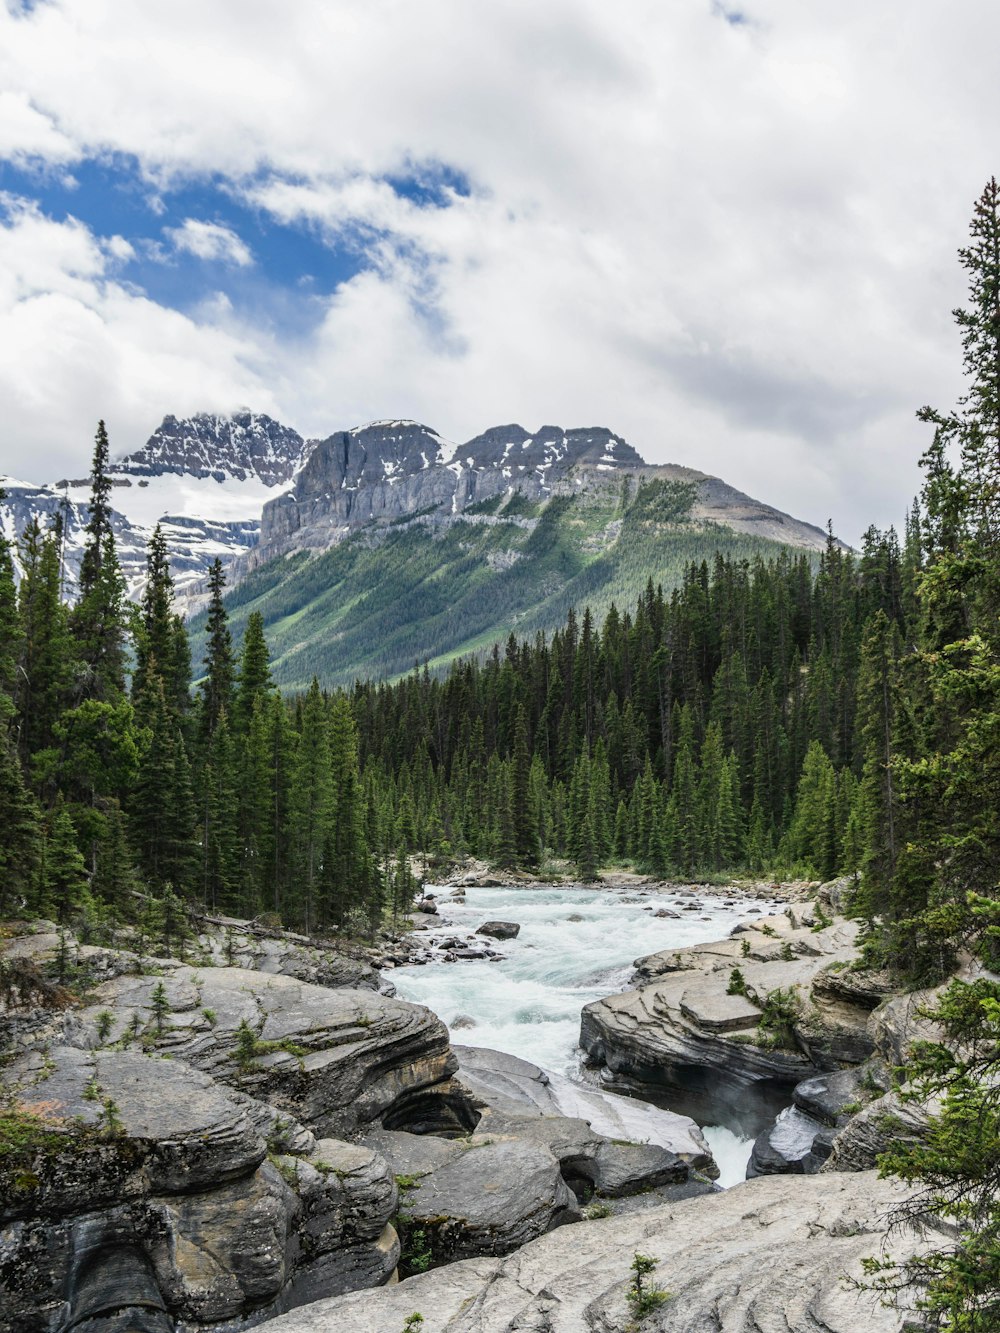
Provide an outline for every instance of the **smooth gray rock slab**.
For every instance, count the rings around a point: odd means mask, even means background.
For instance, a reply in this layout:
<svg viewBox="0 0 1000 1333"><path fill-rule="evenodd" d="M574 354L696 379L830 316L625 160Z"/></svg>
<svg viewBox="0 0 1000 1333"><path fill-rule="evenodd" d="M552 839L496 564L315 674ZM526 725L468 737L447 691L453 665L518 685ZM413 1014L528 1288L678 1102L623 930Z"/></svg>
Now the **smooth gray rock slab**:
<svg viewBox="0 0 1000 1333"><path fill-rule="evenodd" d="M399 1213L411 1226L426 1229L436 1263L483 1254L505 1254L561 1223L577 1217L576 1200L562 1179L559 1162L546 1144L526 1139L498 1139L444 1140L398 1133L377 1133L367 1142L388 1158L393 1173L407 1182L400 1187Z"/></svg>
<svg viewBox="0 0 1000 1333"><path fill-rule="evenodd" d="M861 1277L861 1258L881 1252L887 1207L902 1197L899 1188L870 1174L803 1177L791 1190L787 1179L760 1178L717 1194L557 1230L504 1259L478 1259L446 1266L394 1286L307 1306L271 1324L274 1333L396 1333L414 1311L423 1314L422 1333L623 1333L631 1321L626 1302L630 1263L637 1251L659 1260L655 1281L674 1296L642 1324L654 1333L839 1333L900 1333L903 1319L845 1283L844 1277ZM906 1234L891 1239L891 1252L913 1254L920 1244Z"/></svg>
<svg viewBox="0 0 1000 1333"><path fill-rule="evenodd" d="M681 1184L688 1179L690 1172L688 1164L662 1147L652 1144L631 1144L603 1141L597 1151L597 1173L595 1182L598 1194L606 1197L615 1198L655 1189L660 1186Z"/></svg>
<svg viewBox="0 0 1000 1333"><path fill-rule="evenodd" d="M537 1066L509 1054L471 1046L454 1046L460 1065L458 1081L496 1115L562 1117L587 1123L594 1134L614 1139L657 1144L713 1177L718 1172L707 1144L696 1123L689 1117L659 1108L649 1103L586 1087L556 1074L548 1075Z"/></svg>

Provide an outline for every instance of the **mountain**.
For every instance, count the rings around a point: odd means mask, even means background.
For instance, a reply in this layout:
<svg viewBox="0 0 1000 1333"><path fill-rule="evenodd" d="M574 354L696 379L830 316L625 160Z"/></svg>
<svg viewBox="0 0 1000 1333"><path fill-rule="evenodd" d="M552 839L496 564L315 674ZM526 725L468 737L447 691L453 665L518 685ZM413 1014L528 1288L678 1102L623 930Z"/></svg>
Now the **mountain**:
<svg viewBox="0 0 1000 1333"><path fill-rule="evenodd" d="M609 478L660 479L694 483L693 519L720 522L734 529L809 549L822 549L825 533L740 493L719 480L687 467L647 465L632 446L606 428L569 429L549 425L532 434L516 424L492 428L464 444L449 443L428 427L412 421L379 421L315 442L291 487L264 506L260 543L241 573L289 550L326 550L360 527L421 514L439 526L482 501L516 493L530 502L605 486Z"/></svg>
<svg viewBox="0 0 1000 1333"><path fill-rule="evenodd" d="M818 553L826 534L693 468L648 465L626 440L605 428L495 426L458 445L417 421L384 419L312 441L268 416L242 411L231 415L166 416L144 445L115 462L111 472L115 533L131 595L142 589L147 539L158 521L166 535L180 608L191 614L202 601L207 566L218 556L228 567L235 630L253 608L265 615L279 682L305 685L314 673L328 683L403 672L426 658L438 666L458 654L481 649L510 633L552 629L574 604L603 614L612 602L630 607L650 577L670 589L680 580L687 562L728 555L774 554L784 546ZM72 595L83 546L90 482L82 477L41 486L0 478L8 493L0 514L7 537L16 538L33 516L47 526L64 514L66 594Z"/></svg>
<svg viewBox="0 0 1000 1333"><path fill-rule="evenodd" d="M217 557L228 563L257 544L262 506L289 484L310 447L300 434L267 416L243 411L227 416L200 414L182 420L168 415L143 446L115 462L110 469L116 542L129 590L134 595L143 585L147 541L159 521L167 539L180 605L191 605L211 563ZM0 506L0 521L8 538L15 540L34 516L47 527L60 512L64 515L66 587L71 594L77 576L87 519L90 484L86 476L38 486L0 476L7 498Z"/></svg>
<svg viewBox="0 0 1000 1333"><path fill-rule="evenodd" d="M630 609L650 578L668 589L679 583L688 564L722 553L738 557L771 556L788 547L817 554L827 542L825 532L744 495L718 479L682 466L648 466L628 443L605 428L573 429L546 427L533 434L516 425L493 428L458 446L420 423L396 420L339 432L315 444L289 488L265 505L259 542L234 564L229 607L237 634L253 609L263 614L279 683L302 686L315 674L326 684L399 674L427 659L434 668L461 654L483 649L514 631L520 635L562 624L569 607L589 605L600 616L614 603Z"/></svg>

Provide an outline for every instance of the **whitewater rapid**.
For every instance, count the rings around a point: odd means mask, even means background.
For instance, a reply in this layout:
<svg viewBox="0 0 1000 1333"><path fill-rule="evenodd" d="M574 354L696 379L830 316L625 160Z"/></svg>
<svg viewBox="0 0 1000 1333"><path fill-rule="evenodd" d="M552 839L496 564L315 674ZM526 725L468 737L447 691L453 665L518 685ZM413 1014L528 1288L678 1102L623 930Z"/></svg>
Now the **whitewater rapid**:
<svg viewBox="0 0 1000 1333"><path fill-rule="evenodd" d="M448 1026L456 1042L503 1051L530 1061L550 1073L579 1083L582 1054L578 1045L581 1009L587 1004L626 987L638 956L721 939L740 921L784 907L771 900L728 899L716 890L703 896L663 891L541 887L523 888L468 888L465 904L450 898L451 889L427 887L438 899L438 918L431 918L431 936L466 936L488 920L516 921L522 927L517 938L496 943L503 960L440 962L397 968L391 975L400 997L429 1006ZM721 1170L720 1183L728 1186L743 1178L752 1143L719 1124L702 1126ZM677 916L655 916L661 908Z"/></svg>

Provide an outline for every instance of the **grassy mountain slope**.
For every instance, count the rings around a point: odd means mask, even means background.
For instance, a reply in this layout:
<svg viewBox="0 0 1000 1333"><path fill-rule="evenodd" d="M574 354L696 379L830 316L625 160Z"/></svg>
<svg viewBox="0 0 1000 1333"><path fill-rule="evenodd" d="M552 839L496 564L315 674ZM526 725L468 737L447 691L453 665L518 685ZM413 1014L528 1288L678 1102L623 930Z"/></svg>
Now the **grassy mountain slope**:
<svg viewBox="0 0 1000 1333"><path fill-rule="evenodd" d="M676 585L691 560L709 559L717 552L737 558L776 555L779 544L690 518L694 486L656 479L634 493L620 483L555 497L545 503L530 502L518 493L482 503L445 522L433 514L418 515L386 525L366 527L319 556L301 552L271 561L252 573L226 598L235 635L239 635L251 610L263 613L276 679L285 687L305 686L315 673L324 684L350 683L357 677L390 678L428 659L434 668L457 656L486 648L512 631L520 636L561 625L570 606L589 606L600 619L612 602L629 609L650 578L668 589ZM202 654L203 618L193 622L195 662Z"/></svg>

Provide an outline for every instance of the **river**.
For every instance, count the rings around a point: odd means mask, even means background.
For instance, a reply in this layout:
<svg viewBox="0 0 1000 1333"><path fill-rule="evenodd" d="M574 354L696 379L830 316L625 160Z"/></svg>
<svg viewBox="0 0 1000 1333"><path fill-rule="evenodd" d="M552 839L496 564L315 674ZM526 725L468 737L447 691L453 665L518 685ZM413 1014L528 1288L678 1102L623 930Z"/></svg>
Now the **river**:
<svg viewBox="0 0 1000 1333"><path fill-rule="evenodd" d="M696 897L679 892L544 887L467 889L465 904L450 899L451 890L427 887L438 896L439 917L431 918L433 935L465 936L489 919L519 922L521 929L517 939L497 942L503 961L461 961L397 968L391 975L400 997L427 1005L452 1029L456 1019L472 1020L452 1030L455 1042L501 1050L530 1061L552 1074L579 1082L582 1056L578 1043L581 1010L587 1003L626 988L636 958L646 954L725 938L735 925L752 914L784 909L783 905L769 900L727 899L717 891ZM701 1126L720 1168L720 1184L727 1186L742 1180L753 1141L720 1124ZM678 916L656 917L662 907ZM683 910L693 902L700 904L698 910Z"/></svg>

